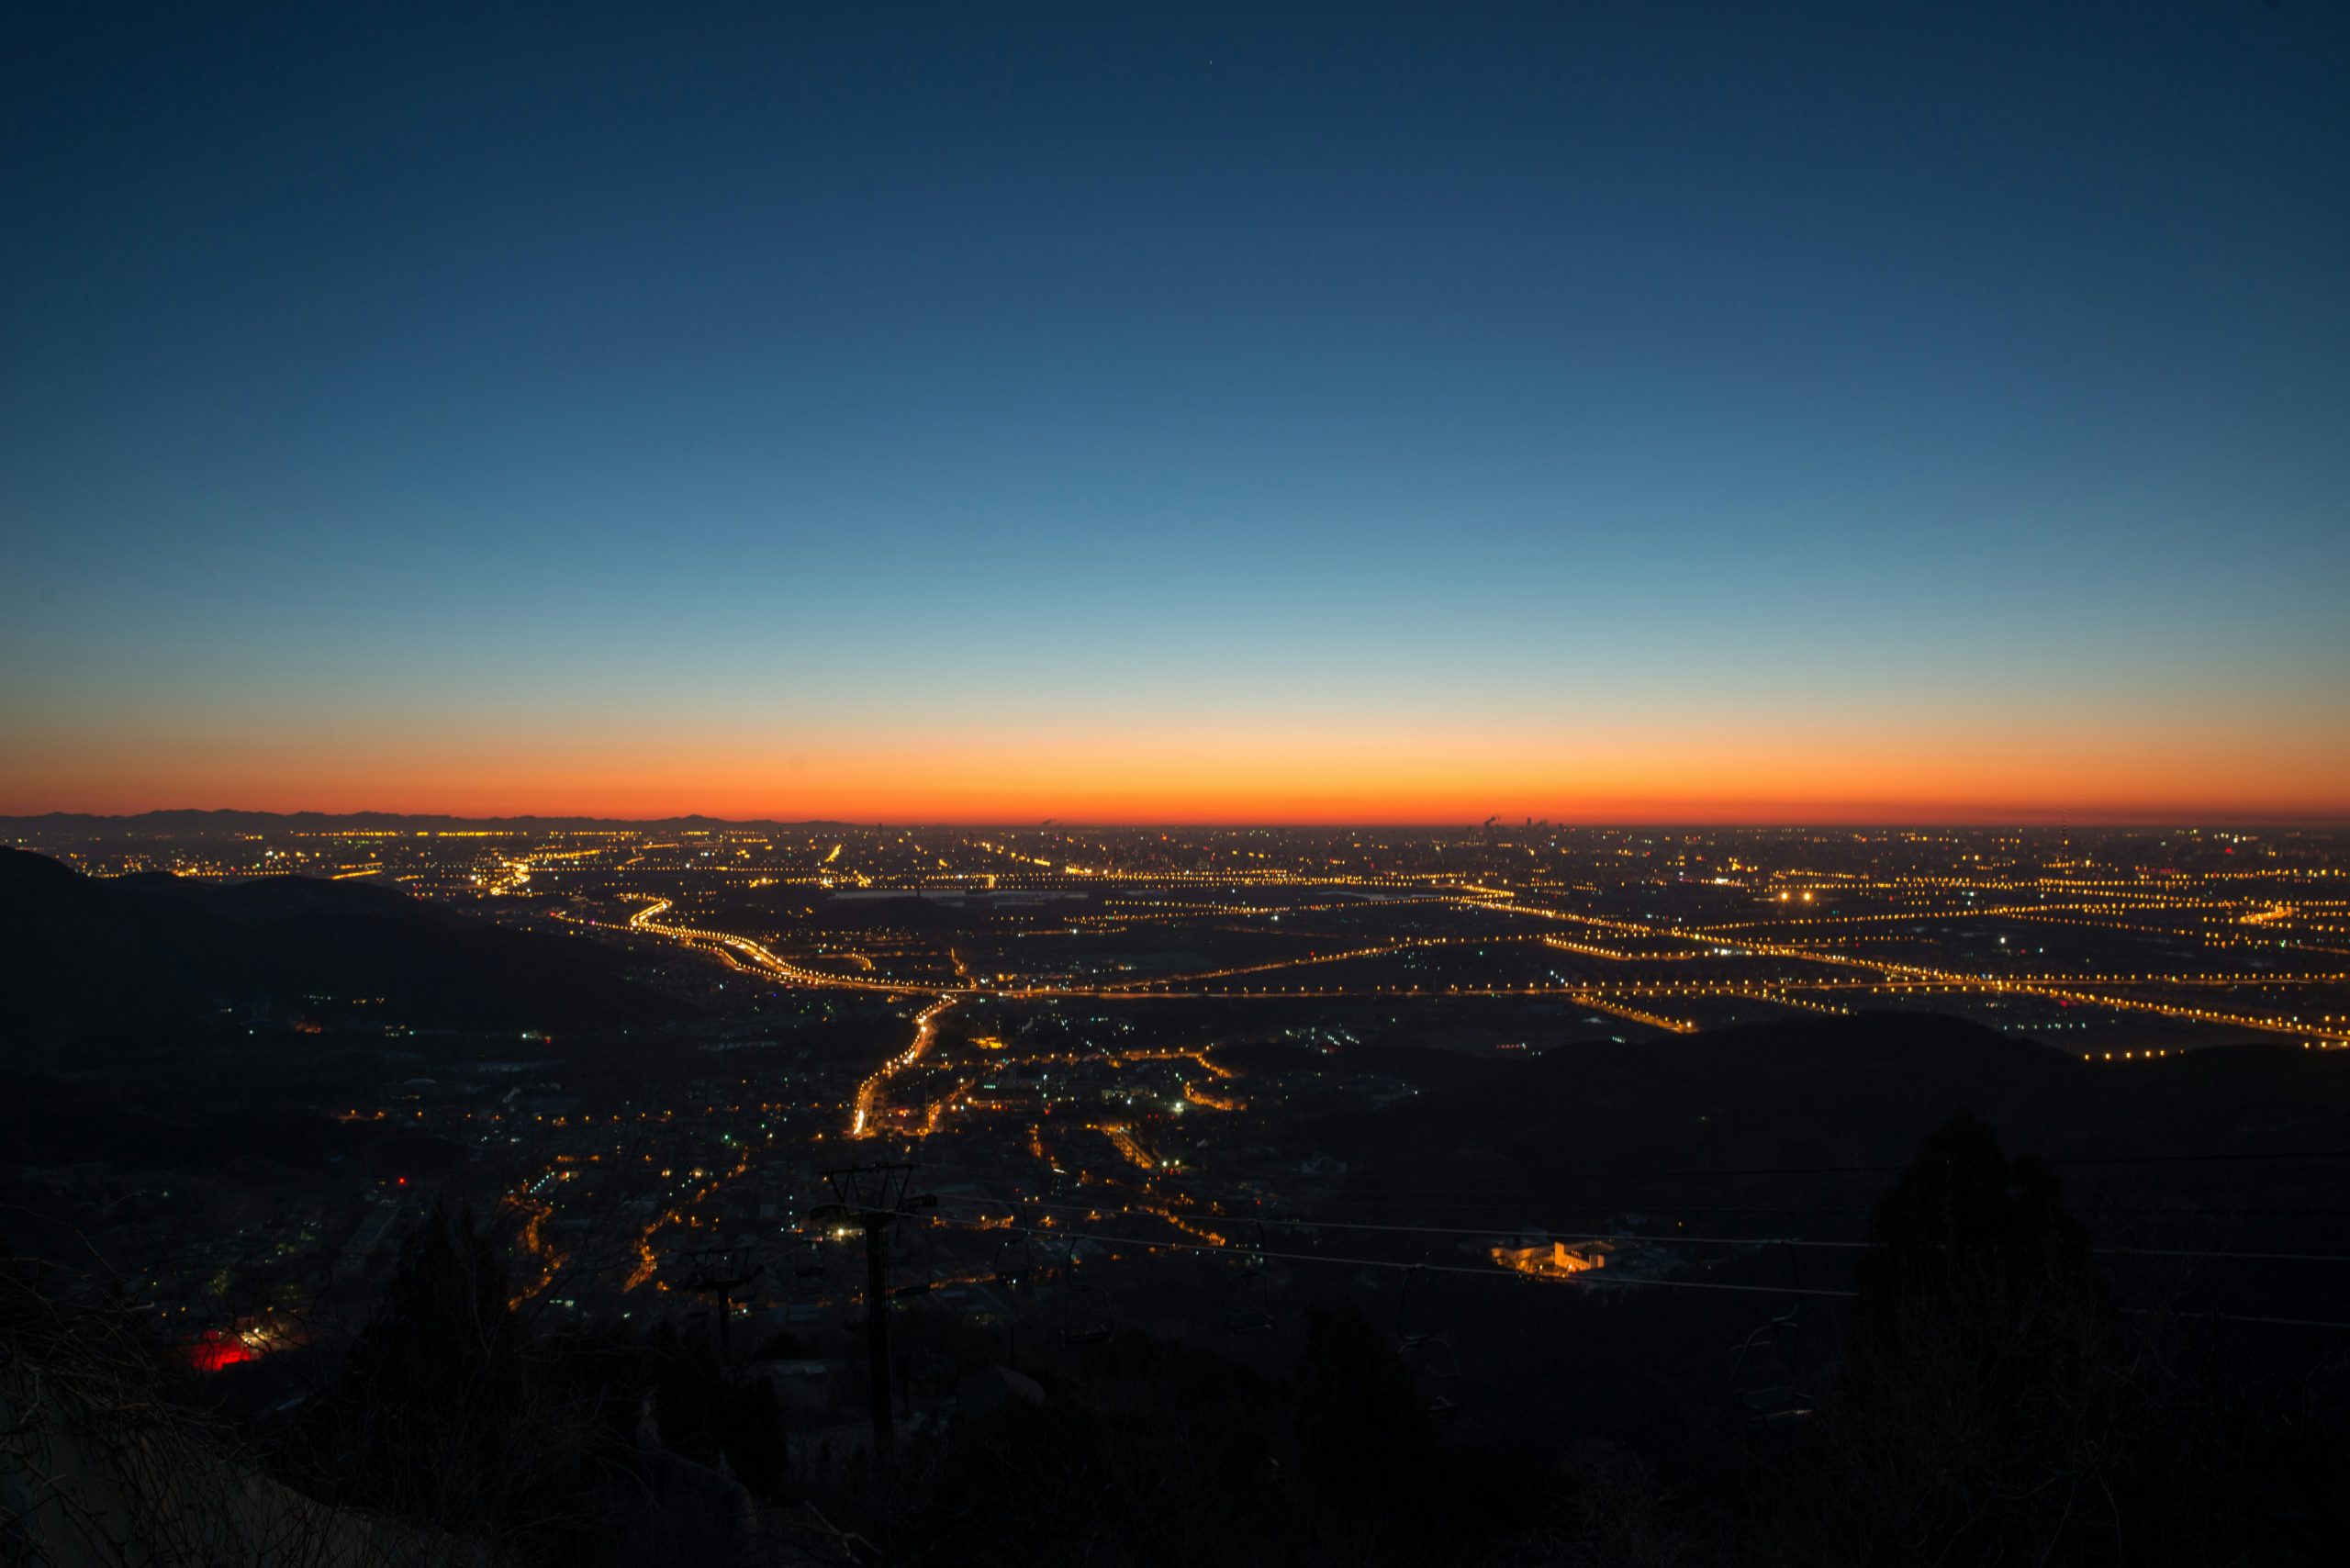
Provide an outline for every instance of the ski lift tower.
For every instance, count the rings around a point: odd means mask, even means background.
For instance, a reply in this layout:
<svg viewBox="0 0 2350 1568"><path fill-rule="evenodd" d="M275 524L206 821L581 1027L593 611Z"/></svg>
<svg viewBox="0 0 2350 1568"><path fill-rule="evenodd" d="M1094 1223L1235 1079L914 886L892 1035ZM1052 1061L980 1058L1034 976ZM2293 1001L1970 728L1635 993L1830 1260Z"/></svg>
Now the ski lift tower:
<svg viewBox="0 0 2350 1568"><path fill-rule="evenodd" d="M705 1249L693 1255L691 1275L683 1288L691 1294L711 1298L715 1305L722 1361L731 1377L735 1370L731 1350L730 1320L739 1293L758 1281L764 1272L764 1265L754 1260L749 1251L741 1248Z"/></svg>
<svg viewBox="0 0 2350 1568"><path fill-rule="evenodd" d="M867 1250L869 1403L877 1462L887 1466L893 1457L894 1437L888 1329L890 1297L887 1282L887 1239L889 1227L899 1216L936 1206L934 1194L909 1195L913 1165L908 1161L854 1165L822 1172L836 1201L818 1207L811 1217L821 1225L851 1224L862 1228Z"/></svg>

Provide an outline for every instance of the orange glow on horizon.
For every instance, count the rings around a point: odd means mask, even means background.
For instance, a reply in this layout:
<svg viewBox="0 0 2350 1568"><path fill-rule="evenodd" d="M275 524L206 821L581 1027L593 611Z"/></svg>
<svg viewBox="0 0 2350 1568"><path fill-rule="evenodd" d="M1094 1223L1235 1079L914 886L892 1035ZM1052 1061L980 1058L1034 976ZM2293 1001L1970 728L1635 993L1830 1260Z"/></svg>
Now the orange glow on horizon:
<svg viewBox="0 0 2350 1568"><path fill-rule="evenodd" d="M771 740L690 726L472 734L319 730L301 738L230 728L164 738L77 737L23 755L0 782L0 813L75 811L118 813L179 807L633 818L670 816L949 823L1441 823L1530 816L1561 823L1885 823L2331 821L2350 820L2350 727L2199 726L2192 747L2153 729L2040 721L2002 725L1729 722L1680 727L1623 721L1544 735L1496 722L1447 725L995 726L981 724L807 733Z"/></svg>

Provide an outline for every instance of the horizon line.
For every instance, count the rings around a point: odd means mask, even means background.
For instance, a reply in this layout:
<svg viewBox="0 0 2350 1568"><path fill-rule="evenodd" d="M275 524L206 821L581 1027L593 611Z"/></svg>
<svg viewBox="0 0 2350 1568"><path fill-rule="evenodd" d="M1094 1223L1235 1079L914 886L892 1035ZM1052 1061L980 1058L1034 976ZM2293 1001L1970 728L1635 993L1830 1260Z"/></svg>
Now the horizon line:
<svg viewBox="0 0 2350 1568"><path fill-rule="evenodd" d="M729 816L693 811L632 814L565 811L479 812L433 810L209 807L179 806L110 812L56 808L39 812L0 812L0 821L14 824L62 820L125 824L159 817L213 817L430 820L477 823L593 823L629 827L699 821L724 827L826 826L858 830L999 828L1035 831L1046 828L1101 831L1156 829L1230 830L1379 829L1388 831L1472 828L1525 829L1529 824L1554 830L1595 832L1675 829L1836 831L2169 830L2193 832L2243 829L2321 831L2350 829L2350 813L2311 816L2219 811L2160 816L2129 813L2028 812L2010 816L1774 816L1548 817L1489 813L1486 819L1218 816L1142 818L1029 816L852 817L837 815Z"/></svg>

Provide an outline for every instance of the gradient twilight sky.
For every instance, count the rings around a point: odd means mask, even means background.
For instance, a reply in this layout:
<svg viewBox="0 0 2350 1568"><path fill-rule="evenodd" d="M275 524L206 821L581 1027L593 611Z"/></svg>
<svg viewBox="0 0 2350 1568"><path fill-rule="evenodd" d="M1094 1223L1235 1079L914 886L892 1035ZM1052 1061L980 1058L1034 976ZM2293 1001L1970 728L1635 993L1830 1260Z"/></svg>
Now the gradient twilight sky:
<svg viewBox="0 0 2350 1568"><path fill-rule="evenodd" d="M2321 4L1073 5L132 6L24 0L0 15L0 812L191 806L959 819L1942 820L2350 817L2350 7Z"/></svg>

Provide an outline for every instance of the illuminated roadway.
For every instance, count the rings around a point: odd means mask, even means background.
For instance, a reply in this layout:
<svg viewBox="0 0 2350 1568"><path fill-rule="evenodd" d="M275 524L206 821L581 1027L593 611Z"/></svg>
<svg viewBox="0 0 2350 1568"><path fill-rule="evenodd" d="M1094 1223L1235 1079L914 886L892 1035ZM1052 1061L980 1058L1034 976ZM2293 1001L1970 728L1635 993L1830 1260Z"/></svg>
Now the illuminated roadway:
<svg viewBox="0 0 2350 1568"><path fill-rule="evenodd" d="M1605 1006L1604 998L1623 991L1607 985L1385 987L1208 988L1204 981L1490 939L1472 937L1419 938L1181 977L1085 986L1059 985L942 986L830 973L790 963L751 937L658 921L673 903L660 898L632 917L628 926L719 952L742 966L793 983L894 994L927 994L943 999L987 994L1012 999L1082 998L1114 999L1289 996L1302 999L1413 995L1500 996L1557 994L1662 1027L1686 1031L1686 1022ZM1692 986L1678 995L1733 995L1803 1008L1807 1003L1786 993L1817 984L1896 994L1909 986L2025 995L2282 1034L2310 1035L2313 1027L2303 1020L2175 1004L2080 989L2082 982L2048 979L1999 979L1883 958L1864 958L1813 946L1746 939L1736 943L1741 952L1871 971L1880 979L1866 982L1791 982L1765 987L1729 984ZM1506 890L1476 886L1443 900L1460 906L1653 938L1707 943L1720 940L1716 930L1682 928L1590 916L1521 902ZM1653 961L1655 957L1551 938L1561 949L1619 961ZM2093 980L2088 984L2164 983L2154 976L2133 980ZM2272 976L2264 984L2309 983L2305 977Z"/></svg>
<svg viewBox="0 0 2350 1568"><path fill-rule="evenodd" d="M1404 938L1348 949L1186 975L1083 985L908 982L867 973L846 975L795 964L752 937L661 920L675 902L650 896L625 928L712 952L738 969L803 986L933 998L916 1017L913 1040L861 1081L851 1109L849 1136L862 1137L878 1131L890 1081L922 1062L934 1043L938 1020L967 998L1128 1000L1240 998L1309 1000L1383 997L1512 997L1554 995L1588 1008L1679 1034L1695 1031L1695 1023L1629 1004L1632 999L1731 997L1827 1014L1849 1009L1794 993L1809 991L1902 994L1935 991L2021 995L2273 1033L2340 1039L2339 1032L2295 1019L2154 1001L2084 987L2229 983L2231 977L2099 976L1999 978L1885 958L1865 958L1809 944L1729 935L1772 924L1748 921L1708 928L1688 928L1582 914L1523 902L1513 889L1455 881L1449 890L1426 879L1380 879L1381 887L1409 887L1426 902L1576 926L1596 933L1704 946L1732 942L1741 957L1766 956L1869 972L1874 979L1729 982L1566 982L1546 985L1224 986L1215 981L1434 948L1515 939L1483 936ZM2109 905L1999 905L1978 910L1798 919L1778 924L1836 928L1860 924L1979 914L2042 919L2143 908L2228 908L2222 900L2166 900ZM1540 940L1558 950L1608 961L1653 962L1707 958L1704 952L1629 953L1617 946L1547 935ZM1334 879L1237 871L1225 875L1136 878L1141 882L1191 881L1237 886L1328 886ZM2339 976L2266 975L2240 981L2274 987L2339 980ZM2287 906L2268 904L2246 920L2266 924ZM1092 879L1120 881L1117 872L1071 870ZM1366 879L1336 879L1337 886Z"/></svg>

